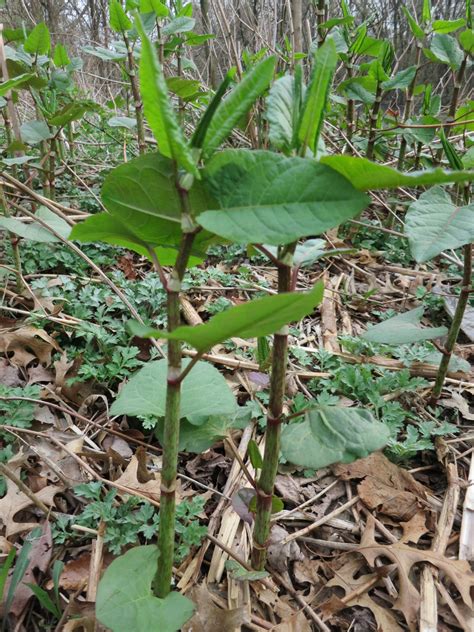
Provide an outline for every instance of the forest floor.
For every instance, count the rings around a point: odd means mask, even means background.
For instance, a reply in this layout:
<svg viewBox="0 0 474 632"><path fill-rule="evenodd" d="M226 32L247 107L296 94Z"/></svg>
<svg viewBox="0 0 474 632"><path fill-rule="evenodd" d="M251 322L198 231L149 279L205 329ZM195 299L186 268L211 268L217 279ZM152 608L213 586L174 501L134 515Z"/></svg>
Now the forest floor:
<svg viewBox="0 0 474 632"><path fill-rule="evenodd" d="M181 452L175 577L178 589L197 601L197 613L185 629L223 632L237 629L290 631L323 630L416 630L421 616L441 630L470 629L473 614L464 603L474 582L466 557L472 552L474 503L468 481L472 461L474 374L466 364L474 353L473 307L468 312L442 397L434 406L428 402L441 352L431 342L398 346L369 344L359 337L369 325L418 306L425 306L423 325L449 325L461 272L456 252L429 264L414 265L404 235L383 224L379 215L398 212L392 201L378 196L360 219L326 235L330 248L351 250L320 260L301 271L299 287L309 287L322 278L325 288L322 307L291 330L287 408L291 414L303 409L308 399L368 408L391 428L391 442L385 451L354 462L316 471L280 464L276 490L285 508L274 516L266 577L249 572L252 514L248 509L249 479L255 474L246 452L251 438L261 445L265 407L268 401L268 372L254 342L237 339L213 349L206 359L220 369L250 423L243 428L226 429L218 419L213 433L202 436L202 453ZM81 254L62 243L20 241L25 287L16 289L9 244L5 242L0 330L1 493L0 516L3 526L0 549L3 560L26 531L31 531L16 554L27 561L13 591L7 591L9 619L14 630L95 630L94 605L100 575L116 556L137 544L155 543L160 494L161 449L151 420L111 415L108 408L125 381L147 360L160 357L160 345L128 336L124 327L132 308L158 326L165 320L165 291L146 259L107 245L84 245L80 251L96 265L95 270ZM246 299L274 292L277 275L262 257L235 246L213 248L206 263L186 273L186 299L182 300L182 319L193 326ZM59 178L56 207L71 224L100 208L99 195L102 179L116 160L118 145L103 137L79 147L73 166L66 165ZM6 195L18 204L29 195L5 181ZM403 205L410 197L401 191L396 204ZM35 597L25 583L36 584Z"/></svg>

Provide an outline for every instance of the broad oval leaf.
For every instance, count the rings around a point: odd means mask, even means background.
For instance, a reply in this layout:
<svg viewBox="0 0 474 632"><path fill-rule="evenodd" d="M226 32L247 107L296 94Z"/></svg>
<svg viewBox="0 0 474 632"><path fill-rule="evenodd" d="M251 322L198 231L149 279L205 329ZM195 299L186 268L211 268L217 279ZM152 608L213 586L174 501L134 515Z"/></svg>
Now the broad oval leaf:
<svg viewBox="0 0 474 632"><path fill-rule="evenodd" d="M159 150L162 155L172 158L184 169L199 179L200 175L188 143L179 124L170 100L166 83L161 65L158 59L156 51L148 36L144 31L141 19L137 16L136 27L141 37L142 45L139 71L141 96L143 100L144 112L148 122L158 143Z"/></svg>
<svg viewBox="0 0 474 632"><path fill-rule="evenodd" d="M438 338L447 334L448 331L446 327L429 328L422 328L420 324L424 311L424 307L419 307L391 318L375 325L370 326L367 330L361 337L366 341L382 344L390 344L394 345L403 344L408 344Z"/></svg>
<svg viewBox="0 0 474 632"><path fill-rule="evenodd" d="M344 155L333 155L321 157L321 163L328 165L349 180L355 188L363 191L372 190L397 188L403 186L413 186L460 182L474 180L474 171L447 171L439 168L431 170L403 173L389 167L372 162L368 159Z"/></svg>
<svg viewBox="0 0 474 632"><path fill-rule="evenodd" d="M24 51L36 56L41 55L47 55L50 49L51 43L49 30L45 23L41 22L35 26L28 36L24 44Z"/></svg>
<svg viewBox="0 0 474 632"><path fill-rule="evenodd" d="M405 233L408 237L411 252L417 262L421 263L431 259L447 249L454 249L474 241L474 203L463 207L458 207L452 203L450 195L441 187L433 187L424 193L414 202L408 208L405 225Z"/></svg>
<svg viewBox="0 0 474 632"><path fill-rule="evenodd" d="M384 90L405 89L409 87L416 75L417 71L417 66L411 66L399 72L389 79L383 82L382 86Z"/></svg>
<svg viewBox="0 0 474 632"><path fill-rule="evenodd" d="M168 266L174 265L177 256L181 233L174 225L148 215L141 216L141 221L126 223L122 222L118 216L106 212L98 213L75 225L69 235L69 239L75 240L85 243L90 243L101 241L129 249L152 260L150 249L154 252L161 265ZM191 267L202 262L210 242L205 233L199 233L195 239L187 267Z"/></svg>
<svg viewBox="0 0 474 632"><path fill-rule="evenodd" d="M237 406L236 401L223 375L211 364L199 361L182 382L181 395L180 417L199 425L203 423L204 419L213 415L234 416L237 412ZM111 415L125 414L135 416L146 416L163 417L165 413L166 392L167 384L167 360L159 360L148 363L133 376L122 389L111 408ZM187 360L182 364L186 366L191 360Z"/></svg>
<svg viewBox="0 0 474 632"><path fill-rule="evenodd" d="M322 283L318 283L310 292L300 293L287 293L264 297L229 309L212 317L207 323L193 327L187 326L180 326L172 332L157 330L141 325L133 320L129 325L130 331L136 336L162 338L185 341L202 353L213 346L235 336L246 338L255 338L275 333L282 327L292 321L297 321L311 313L322 300L323 287Z"/></svg>
<svg viewBox="0 0 474 632"><path fill-rule="evenodd" d="M0 84L0 96L7 94L10 90L20 88L22 85L27 84L34 75L31 73L24 73Z"/></svg>
<svg viewBox="0 0 474 632"><path fill-rule="evenodd" d="M99 584L96 602L96 615L99 621L113 632L129 632L133 630L160 630L160 632L176 632L192 617L195 607L192 601L177 592L172 592L164 599L155 598L151 591L151 584L156 571L159 550L153 545L135 547L113 561L105 572Z"/></svg>
<svg viewBox="0 0 474 632"><path fill-rule="evenodd" d="M46 122L38 120L28 121L21 125L20 130L21 137L24 142L30 145L34 145L46 140L50 139L53 135Z"/></svg>
<svg viewBox="0 0 474 632"><path fill-rule="evenodd" d="M44 243L51 243L61 241L53 233L39 223L32 222L26 223L16 218L0 216L0 227L1 227L27 240ZM36 216L65 238L67 238L70 232L70 226L67 222L42 205L36 212Z"/></svg>
<svg viewBox="0 0 474 632"><path fill-rule="evenodd" d="M207 129L203 145L203 158L208 159L229 135L242 117L246 115L254 103L267 89L273 77L276 61L275 57L269 57L259 63L247 73L239 84L231 90L229 94L220 102Z"/></svg>
<svg viewBox="0 0 474 632"><path fill-rule="evenodd" d="M442 33L435 33L432 40L430 48L431 51L438 60L447 64L454 69L458 69L462 63L464 55L455 38L449 35Z"/></svg>
<svg viewBox="0 0 474 632"><path fill-rule="evenodd" d="M215 157L205 171L205 183L219 203L221 210L208 210L197 217L198 223L209 231L238 243L259 243L278 245L290 243L304 236L317 235L359 214L368 204L368 198L354 189L350 182L333 170L312 160L295 157L286 157L269 151L226 150Z"/></svg>
<svg viewBox="0 0 474 632"><path fill-rule="evenodd" d="M180 229L181 221L181 207L179 195L174 184L173 162L157 153L141 156L117 167L106 178L103 185L101 195L103 201L109 212L120 217L123 221L140 222L137 213L151 215L173 223ZM189 191L189 198L192 214L197 214L215 203L200 182L195 182L193 186Z"/></svg>
<svg viewBox="0 0 474 632"><path fill-rule="evenodd" d="M362 409L331 406L323 406L307 411L303 422L290 423L282 428L281 447L283 457L294 464L315 469L319 469L338 462L348 462L365 457L373 451L382 449L388 442L390 435L388 427L375 419L369 411Z"/></svg>

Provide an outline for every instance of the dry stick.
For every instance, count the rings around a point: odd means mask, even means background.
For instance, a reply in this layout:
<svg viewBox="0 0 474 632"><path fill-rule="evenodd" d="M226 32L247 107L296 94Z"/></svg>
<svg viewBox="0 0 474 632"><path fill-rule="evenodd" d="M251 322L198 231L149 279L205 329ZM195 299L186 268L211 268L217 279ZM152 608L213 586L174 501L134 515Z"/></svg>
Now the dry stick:
<svg viewBox="0 0 474 632"><path fill-rule="evenodd" d="M333 518L339 515L351 507L360 500L359 496L354 496L354 497L342 505L320 519L310 525L295 532L289 535L281 541L281 547L288 543L294 540L306 535L326 523Z"/></svg>
<svg viewBox="0 0 474 632"><path fill-rule="evenodd" d="M311 618L322 632L331 632L330 630L318 615L314 611L298 592L277 572L273 572L272 575L281 586L301 605L304 610Z"/></svg>
<svg viewBox="0 0 474 632"><path fill-rule="evenodd" d="M430 551L443 554L448 544L453 525L460 494L460 489L456 465L450 463L447 468L448 486L444 499L442 510L439 516L435 534ZM423 568L421 583L420 632L436 632L438 628L437 596L435 582L437 578L438 572L434 567L427 565Z"/></svg>

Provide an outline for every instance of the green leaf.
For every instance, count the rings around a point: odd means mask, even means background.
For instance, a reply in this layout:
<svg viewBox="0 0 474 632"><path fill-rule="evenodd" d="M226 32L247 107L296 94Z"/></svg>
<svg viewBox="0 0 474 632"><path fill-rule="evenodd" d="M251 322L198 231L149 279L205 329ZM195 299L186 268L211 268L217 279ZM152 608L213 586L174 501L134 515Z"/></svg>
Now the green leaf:
<svg viewBox="0 0 474 632"><path fill-rule="evenodd" d="M323 286L320 282L308 293L288 293L264 297L229 309L214 316L207 323L193 327L187 326L180 326L172 332L152 329L134 322L128 325L133 334L143 337L153 337L184 341L191 345L199 351L204 352L213 346L235 336L246 338L256 338L274 333L290 322L297 321L311 313L320 302L322 298Z"/></svg>
<svg viewBox="0 0 474 632"><path fill-rule="evenodd" d="M174 228L172 224L163 222L157 218L145 216L134 222L132 218L140 215L131 216L129 223L125 223L120 220L118 215L113 215L107 212L90 216L86 220L75 225L68 238L85 243L92 243L100 241L127 248L141 255L151 259L149 249L153 250L161 265L168 266L174 265L179 247L181 232ZM187 265L191 267L202 262L209 244L206 240L206 236L199 233L193 244L192 254ZM168 243L168 247L161 245Z"/></svg>
<svg viewBox="0 0 474 632"><path fill-rule="evenodd" d="M201 425L206 417L215 415L234 416L237 411L237 405L234 397L224 377L215 367L208 363L199 361L182 382L180 416L197 425ZM165 408L167 381L167 360L150 361L132 377L122 389L111 408L111 414L116 415L123 414L137 416L146 416L163 417L165 413ZM185 360L182 365L186 366L191 360Z"/></svg>
<svg viewBox="0 0 474 632"><path fill-rule="evenodd" d="M214 96L206 109L197 126L192 138L191 143L193 147L201 148L203 145L209 125L231 82L236 73L236 69L232 68L227 73L217 90Z"/></svg>
<svg viewBox="0 0 474 632"><path fill-rule="evenodd" d="M474 146L473 146L464 154L463 159L463 164L466 169L474 169Z"/></svg>
<svg viewBox="0 0 474 632"><path fill-rule="evenodd" d="M53 61L56 67L65 67L69 65L71 61L68 55L67 50L65 46L61 44L57 44L55 47L53 57Z"/></svg>
<svg viewBox="0 0 474 632"><path fill-rule="evenodd" d="M458 69L463 61L464 55L456 40L452 36L445 34L437 33L433 36L430 48L431 51L438 60L449 65L453 69Z"/></svg>
<svg viewBox="0 0 474 632"><path fill-rule="evenodd" d="M463 207L458 207L452 203L450 195L441 187L433 187L424 193L414 202L409 206L405 224L405 233L409 239L411 253L417 262L421 263L429 260L448 249L454 249L474 241L474 203Z"/></svg>
<svg viewBox="0 0 474 632"><path fill-rule="evenodd" d="M41 225L35 222L27 223L12 217L6 217L0 216L0 227L13 233L27 240L45 243L51 243L60 241L58 238ZM36 213L36 216L41 219L57 232L67 239L71 228L67 222L45 207L41 206Z"/></svg>
<svg viewBox="0 0 474 632"><path fill-rule="evenodd" d="M35 26L33 30L31 31L24 44L24 51L36 56L48 54L51 46L50 35L48 28L43 21Z"/></svg>
<svg viewBox="0 0 474 632"><path fill-rule="evenodd" d="M427 23L431 21L431 0L423 0L422 17L423 22Z"/></svg>
<svg viewBox="0 0 474 632"><path fill-rule="evenodd" d="M103 185L101 194L104 204L111 213L118 216L124 221L137 222L136 212L142 213L166 220L167 224L171 223L175 224L175 231L180 231L181 219L181 208L179 195L174 184L174 172L172 162L158 153L144 155L123 164L113 170L106 178ZM193 213L198 213L207 208L213 203L211 198L199 182L196 182L189 192L190 205Z"/></svg>
<svg viewBox="0 0 474 632"><path fill-rule="evenodd" d="M424 40L425 34L423 30L418 24L407 8L404 6L402 6L402 10L406 17L413 35L420 40Z"/></svg>
<svg viewBox="0 0 474 632"><path fill-rule="evenodd" d="M446 34L457 30L465 25L466 23L465 19L461 18L456 20L435 20L432 25L433 30L437 33L442 33Z"/></svg>
<svg viewBox="0 0 474 632"><path fill-rule="evenodd" d="M124 128L130 130L134 129L137 124L136 118L129 117L123 116L115 116L108 119L107 123L110 127L119 128Z"/></svg>
<svg viewBox="0 0 474 632"><path fill-rule="evenodd" d="M374 163L367 159L344 155L323 156L320 162L329 166L349 180L355 188L361 191L397 188L403 186L416 186L470 181L474 180L474 171L446 171L439 168L431 170L403 173L384 165Z"/></svg>
<svg viewBox="0 0 474 632"><path fill-rule="evenodd" d="M169 10L164 3L159 0L140 0L140 12L143 13L153 12L160 18L166 18L169 14Z"/></svg>
<svg viewBox="0 0 474 632"><path fill-rule="evenodd" d="M326 241L322 239L311 239L297 245L293 258L294 266L302 267L310 265L323 256L324 256L325 252Z"/></svg>
<svg viewBox="0 0 474 632"><path fill-rule="evenodd" d="M218 235L239 243L258 243L276 245L291 243L304 236L320 234L329 229L360 213L368 204L367 197L357 192L348 181L326 166L307 159L295 157L286 157L267 151L227 150L218 154L205 169L205 179L207 186L219 203L221 210L209 210L198 216L197 221L205 228Z"/></svg>
<svg viewBox="0 0 474 632"><path fill-rule="evenodd" d="M417 66L411 66L399 72L388 80L383 82L382 86L384 90L405 89L409 87L416 75L417 71Z"/></svg>
<svg viewBox="0 0 474 632"><path fill-rule="evenodd" d="M122 6L119 0L110 0L109 7L109 21L110 27L114 32L124 34L132 28L132 23Z"/></svg>
<svg viewBox="0 0 474 632"><path fill-rule="evenodd" d="M209 124L203 144L203 158L208 159L229 135L237 124L248 112L257 99L266 91L273 77L276 61L276 57L269 57L259 63L246 74L242 80L219 104Z"/></svg>
<svg viewBox="0 0 474 632"><path fill-rule="evenodd" d="M23 583L32 591L40 603L42 607L49 611L51 613L58 619L61 617L61 612L51 599L48 593L38 585L34 583L27 583Z"/></svg>
<svg viewBox="0 0 474 632"><path fill-rule="evenodd" d="M247 449L249 458L252 465L255 469L262 469L263 465L263 458L261 454L258 445L253 439L249 441Z"/></svg>
<svg viewBox="0 0 474 632"><path fill-rule="evenodd" d="M177 17L171 21L162 28L162 33L165 35L174 35L179 33L192 31L195 25L196 21L195 19L188 17Z"/></svg>
<svg viewBox="0 0 474 632"><path fill-rule="evenodd" d="M140 66L140 85L145 115L149 124L158 143L158 147L162 155L172 158L184 169L199 179L200 175L190 148L180 127L168 95L168 91L162 68L158 60L155 48L144 30L139 16L136 21L136 27L141 37L142 43Z"/></svg>
<svg viewBox="0 0 474 632"><path fill-rule="evenodd" d="M134 547L123 555L115 559L105 572L99 584L96 602L96 615L99 621L113 632L129 632L133 630L160 630L160 632L177 632L194 613L194 603L177 592L172 592L164 599L159 599L153 596L151 590L151 583L156 572L158 550L155 545Z"/></svg>
<svg viewBox="0 0 474 632"><path fill-rule="evenodd" d="M434 339L446 335L448 331L446 327L430 328L421 328L420 324L424 311L424 307L419 307L391 318L375 325L370 326L362 336L363 339L374 343L398 345L399 344L408 344L421 341Z"/></svg>
<svg viewBox="0 0 474 632"><path fill-rule="evenodd" d="M322 406L306 412L304 421L291 423L282 428L282 455L289 461L294 464L315 469L319 469L338 462L348 462L365 457L373 451L382 449L388 442L390 435L387 425L375 420L369 411L362 409L331 406Z"/></svg>
<svg viewBox="0 0 474 632"><path fill-rule="evenodd" d="M28 121L21 125L20 130L21 137L24 142L30 145L34 145L46 140L49 140L53 136L46 122L38 120Z"/></svg>
<svg viewBox="0 0 474 632"><path fill-rule="evenodd" d="M294 132L293 123L295 118L294 105L294 93L295 81L293 75L285 75L273 83L266 101L266 117L269 123L269 139L273 147L285 152L291 150Z"/></svg>
<svg viewBox="0 0 474 632"><path fill-rule="evenodd" d="M204 422L199 426L191 423L185 419L180 420L179 450L191 453L200 453L204 452L223 439L233 430L242 428L242 422L238 419L236 415L231 416L227 415L213 415L206 418ZM163 421L161 418L155 428L155 433L161 443L163 439Z"/></svg>
<svg viewBox="0 0 474 632"><path fill-rule="evenodd" d="M175 94L185 100L189 99L199 93L201 89L201 82L197 80L193 80L180 77L170 77L166 79L166 83L169 91Z"/></svg>
<svg viewBox="0 0 474 632"><path fill-rule="evenodd" d="M316 154L318 142L324 119L327 101L338 59L336 48L333 40L329 37L326 41L317 51L314 58L314 66L309 86L303 103L303 107L298 130L298 138L302 147L309 147L313 154Z"/></svg>
<svg viewBox="0 0 474 632"><path fill-rule="evenodd" d="M258 581L264 579L269 576L269 573L265 571L249 571L247 570L237 562L233 560L227 560L225 564L225 568L230 574L233 580L238 581Z"/></svg>
<svg viewBox="0 0 474 632"><path fill-rule="evenodd" d="M3 599L6 582L9 574L10 569L12 568L16 553L15 547L12 547L9 552L7 556L3 561L0 570L0 603L3 603Z"/></svg>
<svg viewBox="0 0 474 632"><path fill-rule="evenodd" d="M469 29L462 32L459 36L459 42L463 48L466 52L472 54L474 51L474 29Z"/></svg>
<svg viewBox="0 0 474 632"><path fill-rule="evenodd" d="M365 76L367 77L358 77L341 82L339 88L346 94L347 98L351 99L355 101L360 101L366 105L370 105L374 103L377 83L374 77Z"/></svg>
<svg viewBox="0 0 474 632"><path fill-rule="evenodd" d="M6 81L0 84L0 96L7 94L10 90L19 88L23 85L29 82L32 77L35 76L31 73L24 73Z"/></svg>
<svg viewBox="0 0 474 632"><path fill-rule="evenodd" d="M89 109L89 103L77 101L68 104L63 107L48 119L49 124L55 126L62 127L71 122L81 119L86 111Z"/></svg>
<svg viewBox="0 0 474 632"><path fill-rule="evenodd" d="M70 238L85 241L100 240L125 246L143 254L147 253L147 245L154 249L160 246L166 248L178 248L181 241L181 209L179 196L174 183L173 163L168 159L156 153L141 156L117 167L106 177L102 190L102 199L113 220L107 213L103 213L89 217L86 221L76 225ZM197 213L213 204L212 200L199 181L195 181L189 192L190 211ZM192 252L194 256L201 257L215 238L205 231L201 231L195 238ZM168 250L167 263L160 259L162 266L174 262L175 255ZM168 261L171 254L173 261Z"/></svg>

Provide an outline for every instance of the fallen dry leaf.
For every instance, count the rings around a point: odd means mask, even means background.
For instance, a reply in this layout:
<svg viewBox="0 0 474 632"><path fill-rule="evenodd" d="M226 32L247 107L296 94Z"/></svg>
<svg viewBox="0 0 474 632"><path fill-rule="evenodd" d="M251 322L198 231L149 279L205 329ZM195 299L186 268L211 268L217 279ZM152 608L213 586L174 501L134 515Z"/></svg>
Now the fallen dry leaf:
<svg viewBox="0 0 474 632"><path fill-rule="evenodd" d="M360 593L347 601L343 601L335 595L332 595L330 599L321 605L321 610L326 618L330 618L334 614L346 608L357 606L364 608L368 608L372 613L376 621L379 630L386 632L402 632L403 628L398 623L396 619L389 609L383 607L373 600L367 592L380 582L380 574L374 573L360 574L362 563L355 555L350 555L345 558L347 560L341 568L337 569L333 569L336 575L325 585L328 587L339 587L343 589L346 596L356 592ZM366 589L364 592L364 585L366 585Z"/></svg>
<svg viewBox="0 0 474 632"><path fill-rule="evenodd" d="M139 460L135 454L131 459L129 464L123 473L115 482L120 485L128 488L132 491L130 493L137 491L150 497L152 500L159 501L160 495L160 483L161 479L159 474L155 473L149 473L153 478L143 483L139 479ZM177 503L179 503L181 499L180 488L179 482L178 480L177 493ZM119 495L122 495L126 492L118 491Z"/></svg>
<svg viewBox="0 0 474 632"><path fill-rule="evenodd" d="M294 614L290 617L286 619L276 626L272 628L272 632L311 632L311 626L305 616L303 610Z"/></svg>
<svg viewBox="0 0 474 632"><path fill-rule="evenodd" d="M197 604L197 609L194 615L182 628L182 632L233 632L241 627L246 617L244 609L240 607L232 610L225 610L215 605L207 585L204 583L193 589L191 596L192 600Z"/></svg>
<svg viewBox="0 0 474 632"><path fill-rule="evenodd" d="M21 385L21 381L18 369L18 367L14 366L9 362L7 358L0 358L0 384L11 387L16 387Z"/></svg>
<svg viewBox="0 0 474 632"><path fill-rule="evenodd" d="M362 554L370 566L374 566L376 559L380 556L388 558L397 565L399 581L399 596L393 607L401 611L404 615L411 630L416 630L420 600L420 594L410 578L410 573L413 566L419 563L430 563L444 573L455 585L466 605L472 608L472 601L469 590L474 586L474 574L470 569L468 561L450 559L441 554L428 550L419 550L399 542L386 545L377 543L375 539L375 521L372 516L368 515L366 528L363 534L358 552Z"/></svg>
<svg viewBox="0 0 474 632"><path fill-rule="evenodd" d="M21 327L9 329L4 329L0 331L0 352L11 355L10 360L13 365L25 367L33 361L37 359L44 365L50 365L52 352L53 350L60 351L60 348L55 340L43 330L30 326L21 326Z"/></svg>
<svg viewBox="0 0 474 632"><path fill-rule="evenodd" d="M89 578L91 559L91 552L84 552L74 559L69 560L64 566L59 579L59 587L67 591L74 592L80 589L86 587ZM113 561L114 556L108 552L103 558L102 571ZM54 588L54 583L51 578L45 585L45 589L50 590Z"/></svg>
<svg viewBox="0 0 474 632"><path fill-rule="evenodd" d="M282 527L276 524L272 526L268 542L267 557L270 565L280 572L287 572L290 563L298 560L302 560L303 558L299 545L293 540L282 546L281 542L288 536L288 532Z"/></svg>
<svg viewBox="0 0 474 632"><path fill-rule="evenodd" d="M30 530L37 526L37 522L30 523L24 522L16 522L14 519L17 513L35 504L22 492L18 488L11 480L7 478L7 491L4 497L0 501L0 520L5 528L5 538L10 538L14 535ZM64 488L56 485L49 485L35 494L36 498L49 507L53 506L55 495L63 491ZM8 464L13 473L20 478L22 455L17 455Z"/></svg>
<svg viewBox="0 0 474 632"><path fill-rule="evenodd" d="M361 499L370 509L374 509L388 516L406 521L413 517L421 508L426 497L425 487L416 481L412 475L388 460L382 453L378 452L349 464L339 464L333 467L334 473L344 480L357 479L363 479L358 485L357 490Z"/></svg>
<svg viewBox="0 0 474 632"><path fill-rule="evenodd" d="M426 517L425 513L420 511L415 514L408 522L399 522L403 529L403 535L400 541L404 543L410 542L416 544L421 537L429 531L426 526Z"/></svg>

